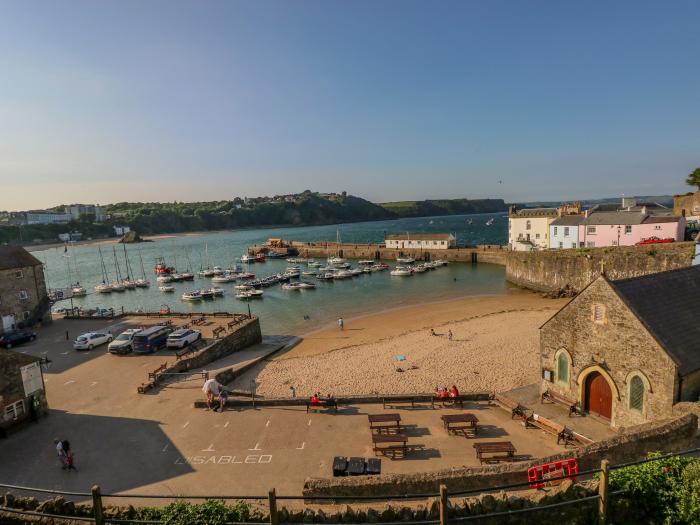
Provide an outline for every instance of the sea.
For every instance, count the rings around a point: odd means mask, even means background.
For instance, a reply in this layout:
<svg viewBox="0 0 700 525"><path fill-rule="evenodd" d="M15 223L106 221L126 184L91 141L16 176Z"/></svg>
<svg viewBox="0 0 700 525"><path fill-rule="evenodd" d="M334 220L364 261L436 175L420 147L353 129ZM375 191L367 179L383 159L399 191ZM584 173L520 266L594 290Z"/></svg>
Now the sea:
<svg viewBox="0 0 700 525"><path fill-rule="evenodd" d="M126 245L107 243L55 247L31 252L44 263L49 289L62 289L77 281L88 290L89 295L56 302L54 309L72 307L156 311L165 306L176 312L250 312L259 316L264 334L303 334L325 326L341 317L345 319L416 304L436 302L471 295L505 294L507 287L504 267L487 264L451 263L447 266L410 277L391 276L388 271L366 274L350 279L335 281L313 280L318 286L313 290L287 291L277 285L266 288L263 299L244 301L235 298L234 283L217 284L226 291L223 297L194 303L181 301L183 291L212 287L211 280L197 276L193 282L170 283L176 288L173 293L160 293L153 269L159 257L181 272L191 270L195 273L203 267L211 266L232 267L249 246L264 244L269 237L309 242L335 241L338 236L345 243L380 243L390 234L403 233L451 232L456 236L458 245L503 244L507 242L507 217L504 213L427 217L319 226L258 229L161 237L151 242ZM107 294L96 294L93 287L102 282L102 260L110 282L116 279L117 264L123 278L127 275L127 259L131 278L142 278L142 271L151 283L150 288ZM258 277L283 271L289 264L283 259L269 259L265 262L247 265L247 269Z"/></svg>

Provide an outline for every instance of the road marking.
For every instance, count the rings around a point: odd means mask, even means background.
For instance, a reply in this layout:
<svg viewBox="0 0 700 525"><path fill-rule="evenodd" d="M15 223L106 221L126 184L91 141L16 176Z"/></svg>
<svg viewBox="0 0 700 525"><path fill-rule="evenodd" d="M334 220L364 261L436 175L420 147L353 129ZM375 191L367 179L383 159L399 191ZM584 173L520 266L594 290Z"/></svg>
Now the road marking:
<svg viewBox="0 0 700 525"><path fill-rule="evenodd" d="M298 450L303 450L305 447L305 442L302 442L301 446L296 448Z"/></svg>
<svg viewBox="0 0 700 525"><path fill-rule="evenodd" d="M183 426L183 428L186 428L189 424L191 422L187 421Z"/></svg>
<svg viewBox="0 0 700 525"><path fill-rule="evenodd" d="M90 384L90 388L91 388L98 384L98 383L99 382L95 381Z"/></svg>
<svg viewBox="0 0 700 525"><path fill-rule="evenodd" d="M70 380L66 382L65 381L64 386L74 383L75 383L75 380Z"/></svg>
<svg viewBox="0 0 700 525"><path fill-rule="evenodd" d="M270 423L270 420L267 421L265 426L268 427L269 427Z"/></svg>
<svg viewBox="0 0 700 525"><path fill-rule="evenodd" d="M62 352L61 355L68 355L69 353L67 350L66 352Z"/></svg>
<svg viewBox="0 0 700 525"><path fill-rule="evenodd" d="M167 444L163 447L162 452L166 452L169 446L169 444Z"/></svg>
<svg viewBox="0 0 700 525"><path fill-rule="evenodd" d="M213 447L213 443L211 444L210 444L208 448L200 450L203 451L209 452L213 452L215 451Z"/></svg>
<svg viewBox="0 0 700 525"><path fill-rule="evenodd" d="M224 428L227 428L229 424L229 422L227 422L224 424Z"/></svg>
<svg viewBox="0 0 700 525"><path fill-rule="evenodd" d="M259 448L259 443L256 443L254 448L247 449L250 450L261 450L263 449Z"/></svg>
<svg viewBox="0 0 700 525"><path fill-rule="evenodd" d="M42 353L42 355L44 355L48 353L48 351L44 351L40 353Z"/></svg>
<svg viewBox="0 0 700 525"><path fill-rule="evenodd" d="M312 422L311 418L310 420L309 418L308 425L309 426L310 426Z"/></svg>

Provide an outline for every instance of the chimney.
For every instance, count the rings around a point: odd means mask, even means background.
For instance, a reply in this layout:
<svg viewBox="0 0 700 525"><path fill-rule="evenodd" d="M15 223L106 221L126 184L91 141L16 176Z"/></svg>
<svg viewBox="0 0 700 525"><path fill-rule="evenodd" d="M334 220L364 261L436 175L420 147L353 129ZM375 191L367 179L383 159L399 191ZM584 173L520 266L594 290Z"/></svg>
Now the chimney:
<svg viewBox="0 0 700 525"><path fill-rule="evenodd" d="M646 206L642 206L641 212L643 216L646 216L647 214L647 208Z"/></svg>

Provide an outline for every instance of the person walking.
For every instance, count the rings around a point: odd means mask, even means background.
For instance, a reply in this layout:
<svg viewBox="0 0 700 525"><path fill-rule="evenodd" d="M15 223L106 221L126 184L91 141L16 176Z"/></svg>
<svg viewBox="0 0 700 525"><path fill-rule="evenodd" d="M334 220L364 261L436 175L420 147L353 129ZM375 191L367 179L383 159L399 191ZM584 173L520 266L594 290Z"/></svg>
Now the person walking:
<svg viewBox="0 0 700 525"><path fill-rule="evenodd" d="M343 331L344 329L344 321L342 317L338 319L338 325L340 330Z"/></svg>
<svg viewBox="0 0 700 525"><path fill-rule="evenodd" d="M452 341L453 337L453 333L452 333L451 329L449 329L447 334L448 338L448 340Z"/></svg>
<svg viewBox="0 0 700 525"><path fill-rule="evenodd" d="M61 440L55 439L54 443L57 456L61 464L61 468L64 470L68 467L67 461L67 457L66 453L63 448L63 444Z"/></svg>

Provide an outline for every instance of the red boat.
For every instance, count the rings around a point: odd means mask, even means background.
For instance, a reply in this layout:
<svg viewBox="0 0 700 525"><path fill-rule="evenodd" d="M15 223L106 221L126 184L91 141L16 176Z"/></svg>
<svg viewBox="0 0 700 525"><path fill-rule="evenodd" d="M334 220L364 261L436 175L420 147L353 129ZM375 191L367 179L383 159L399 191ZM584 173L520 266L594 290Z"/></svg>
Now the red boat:
<svg viewBox="0 0 700 525"><path fill-rule="evenodd" d="M644 239L636 243L636 245L645 245L654 244L667 243L671 243L675 242L675 239L671 238L659 239L661 238L655 237L649 237L651 238Z"/></svg>
<svg viewBox="0 0 700 525"><path fill-rule="evenodd" d="M259 253L255 255L255 261L258 262L264 262L266 261L266 257L265 254L261 253Z"/></svg>
<svg viewBox="0 0 700 525"><path fill-rule="evenodd" d="M156 265L154 271L156 275L169 275L174 272L174 268L166 265L163 258L157 258L156 261Z"/></svg>

